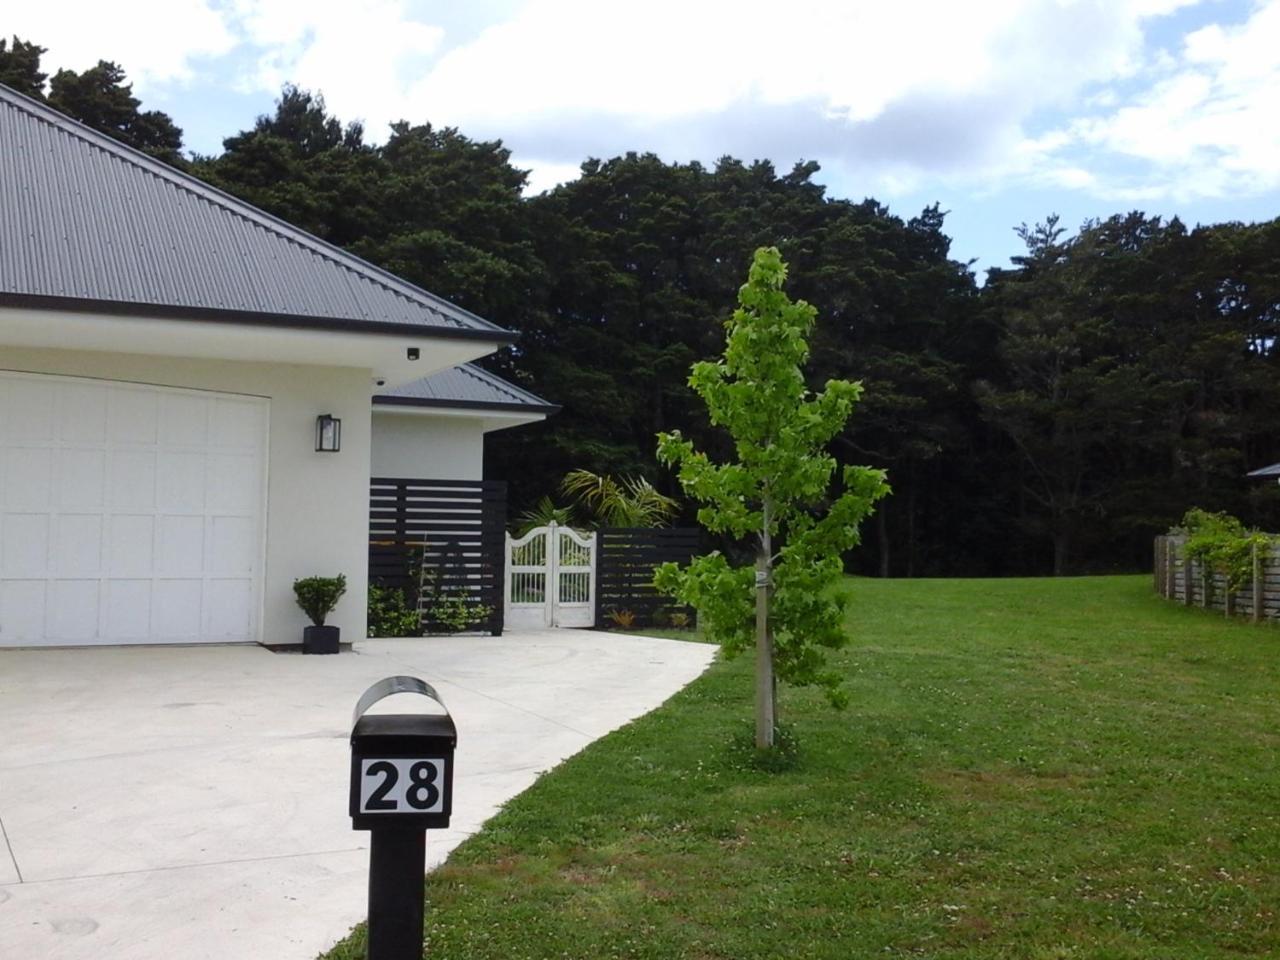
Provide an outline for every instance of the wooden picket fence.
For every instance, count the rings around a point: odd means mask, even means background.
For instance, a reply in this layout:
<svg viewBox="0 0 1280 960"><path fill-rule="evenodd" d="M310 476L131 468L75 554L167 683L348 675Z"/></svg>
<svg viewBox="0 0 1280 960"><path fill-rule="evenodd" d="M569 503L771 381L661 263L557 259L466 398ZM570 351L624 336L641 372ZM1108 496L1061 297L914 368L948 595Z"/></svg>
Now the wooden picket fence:
<svg viewBox="0 0 1280 960"><path fill-rule="evenodd" d="M1245 616L1256 623L1280 621L1280 545L1272 546L1270 550L1254 551L1251 580L1238 591L1228 592L1225 575L1207 570L1199 561L1185 559L1185 537L1161 536L1154 539L1154 585L1159 595L1185 605L1220 610L1227 616Z"/></svg>

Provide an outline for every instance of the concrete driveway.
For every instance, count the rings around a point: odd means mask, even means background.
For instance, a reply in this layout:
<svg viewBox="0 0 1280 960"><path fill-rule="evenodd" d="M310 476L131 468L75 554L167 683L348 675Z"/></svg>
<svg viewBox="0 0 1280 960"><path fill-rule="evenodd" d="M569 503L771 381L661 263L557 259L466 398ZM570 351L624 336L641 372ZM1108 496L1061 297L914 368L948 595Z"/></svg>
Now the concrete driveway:
<svg viewBox="0 0 1280 960"><path fill-rule="evenodd" d="M545 771L600 736L655 707L703 671L714 653L710 646L582 631L551 631L508 636L366 641L333 658L273 653L258 647L140 648L0 651L0 956L7 958L185 958L310 960L364 917L367 879L367 834L352 832L347 814L348 737L351 711L359 694L375 679L404 672L436 685L459 726L453 828L428 834L428 862L433 866L504 803Z"/></svg>

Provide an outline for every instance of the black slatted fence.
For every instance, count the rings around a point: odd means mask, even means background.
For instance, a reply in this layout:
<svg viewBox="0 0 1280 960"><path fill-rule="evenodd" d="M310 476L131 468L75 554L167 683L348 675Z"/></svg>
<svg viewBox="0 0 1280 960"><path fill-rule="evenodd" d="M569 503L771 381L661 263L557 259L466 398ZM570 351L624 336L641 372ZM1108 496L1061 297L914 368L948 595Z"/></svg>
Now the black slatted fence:
<svg viewBox="0 0 1280 960"><path fill-rule="evenodd" d="M636 626L670 626L672 613L683 613L691 626L695 613L655 590L651 582L657 565L667 562L685 564L700 552L701 532L695 528L601 528L597 535L596 586L596 625L602 627L611 625L610 613L634 615Z"/></svg>
<svg viewBox="0 0 1280 960"><path fill-rule="evenodd" d="M471 613L469 630L483 630L499 636L502 632L507 490L506 482L377 478L371 479L369 577L371 584L405 589L411 604L417 603L427 632L445 632L455 627L439 619L442 614L452 619L460 607Z"/></svg>

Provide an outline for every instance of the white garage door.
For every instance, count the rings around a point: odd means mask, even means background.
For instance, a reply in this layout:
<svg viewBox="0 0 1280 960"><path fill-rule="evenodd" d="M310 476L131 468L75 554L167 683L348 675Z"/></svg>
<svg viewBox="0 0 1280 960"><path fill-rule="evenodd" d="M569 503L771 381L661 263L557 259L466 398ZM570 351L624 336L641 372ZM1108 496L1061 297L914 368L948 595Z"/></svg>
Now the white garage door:
<svg viewBox="0 0 1280 960"><path fill-rule="evenodd" d="M258 639L263 566L267 401L259 398L108 381L0 372L0 646L251 641Z"/></svg>

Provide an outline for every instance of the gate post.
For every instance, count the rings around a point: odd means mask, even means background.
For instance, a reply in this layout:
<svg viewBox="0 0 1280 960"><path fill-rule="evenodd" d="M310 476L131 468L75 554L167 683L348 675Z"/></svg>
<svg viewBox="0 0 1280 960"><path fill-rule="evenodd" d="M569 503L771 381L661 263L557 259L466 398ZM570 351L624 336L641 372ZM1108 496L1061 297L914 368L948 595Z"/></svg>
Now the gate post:
<svg viewBox="0 0 1280 960"><path fill-rule="evenodd" d="M555 604L559 597L559 526L553 519L548 526L545 543L546 586L544 594L544 627L555 627Z"/></svg>
<svg viewBox="0 0 1280 960"><path fill-rule="evenodd" d="M1262 617L1264 593L1261 562L1256 540L1252 546L1252 623L1261 623Z"/></svg>

